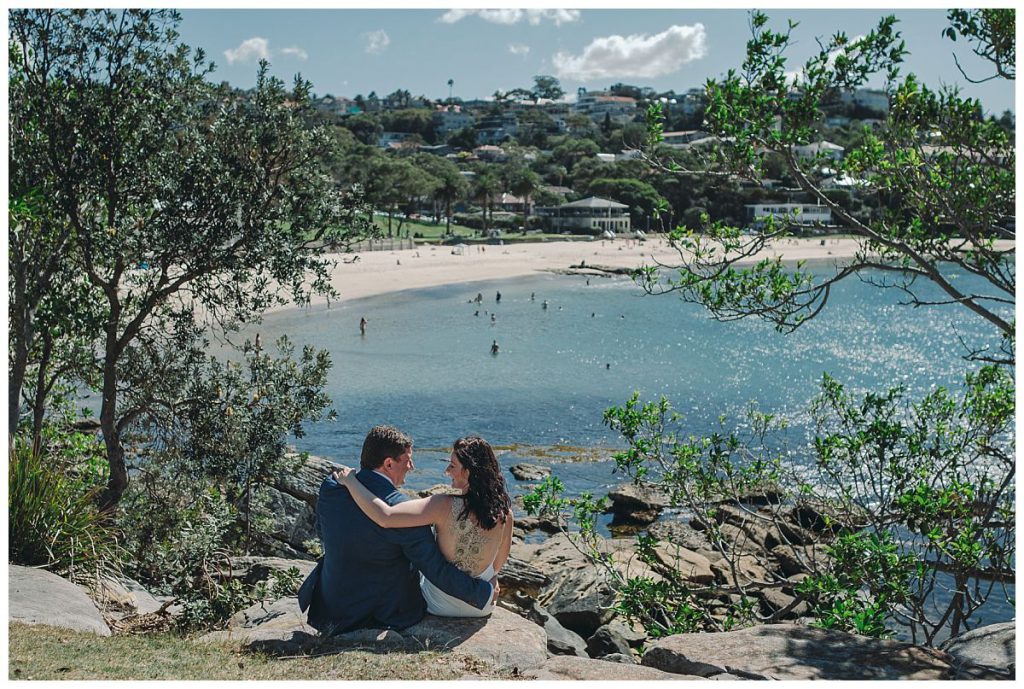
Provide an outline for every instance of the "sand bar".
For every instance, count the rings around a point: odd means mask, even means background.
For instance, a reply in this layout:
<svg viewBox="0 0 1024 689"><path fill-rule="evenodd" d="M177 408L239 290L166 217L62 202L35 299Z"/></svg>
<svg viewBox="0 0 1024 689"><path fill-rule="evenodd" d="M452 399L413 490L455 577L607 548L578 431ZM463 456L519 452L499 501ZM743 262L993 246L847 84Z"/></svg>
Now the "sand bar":
<svg viewBox="0 0 1024 689"><path fill-rule="evenodd" d="M340 293L342 302L394 292L470 282L513 279L545 272L565 270L583 261L587 264L618 268L633 268L658 262L669 264L679 263L679 255L664 239L654 238L642 243L620 239L609 241L556 241L518 244L467 246L462 254L453 253L452 246L422 246L416 249L372 251L355 254L335 254L329 256L338 262L332 276L332 285ZM750 260L781 255L788 261L807 260L836 260L840 262L855 255L859 242L850 238L817 238L784 240ZM313 303L324 303L319 297Z"/></svg>

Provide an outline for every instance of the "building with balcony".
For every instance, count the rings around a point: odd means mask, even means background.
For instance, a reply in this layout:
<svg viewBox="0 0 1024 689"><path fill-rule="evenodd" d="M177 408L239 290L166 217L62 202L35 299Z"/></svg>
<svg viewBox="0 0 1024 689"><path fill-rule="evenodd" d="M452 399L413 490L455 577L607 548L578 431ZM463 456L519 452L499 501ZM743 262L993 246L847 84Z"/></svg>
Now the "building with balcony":
<svg viewBox="0 0 1024 689"><path fill-rule="evenodd" d="M556 206L536 207L534 213L550 231L597 235L607 230L618 233L629 232L631 227L629 209L627 205L596 197L590 197Z"/></svg>

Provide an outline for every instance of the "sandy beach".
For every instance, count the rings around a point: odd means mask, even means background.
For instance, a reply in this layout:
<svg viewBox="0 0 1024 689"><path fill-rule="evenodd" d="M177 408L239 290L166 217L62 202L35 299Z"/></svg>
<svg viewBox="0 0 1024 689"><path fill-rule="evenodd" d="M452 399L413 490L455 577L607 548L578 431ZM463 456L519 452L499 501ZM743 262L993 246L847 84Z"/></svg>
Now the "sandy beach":
<svg viewBox="0 0 1024 689"><path fill-rule="evenodd" d="M331 255L337 262L331 283L340 294L342 302L389 293L452 284L517 278L542 272L564 270L581 263L616 268L633 268L658 262L669 264L678 263L680 255L662 239L656 238L641 243L620 239L609 241L559 241L506 245L467 246L463 254L455 254L451 246L423 246L417 249L376 251ZM832 239L809 238L786 240L756 258L773 257L782 254L787 261L847 259L854 255L858 241L846 238Z"/></svg>

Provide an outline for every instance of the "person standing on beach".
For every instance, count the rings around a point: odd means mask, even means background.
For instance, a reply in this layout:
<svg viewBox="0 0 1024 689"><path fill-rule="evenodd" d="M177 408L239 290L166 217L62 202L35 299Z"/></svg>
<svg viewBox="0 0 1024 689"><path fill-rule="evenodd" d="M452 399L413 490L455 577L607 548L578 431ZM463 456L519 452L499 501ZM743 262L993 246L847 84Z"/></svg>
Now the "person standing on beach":
<svg viewBox="0 0 1024 689"><path fill-rule="evenodd" d="M359 325L360 333L364 337L366 333L367 322L368 323L365 317L361 317Z"/></svg>

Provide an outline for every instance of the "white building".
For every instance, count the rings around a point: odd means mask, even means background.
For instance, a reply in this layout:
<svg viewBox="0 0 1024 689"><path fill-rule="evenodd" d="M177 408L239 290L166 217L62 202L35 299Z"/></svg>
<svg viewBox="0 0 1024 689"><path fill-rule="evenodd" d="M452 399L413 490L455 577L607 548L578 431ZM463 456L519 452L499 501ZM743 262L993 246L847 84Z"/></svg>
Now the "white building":
<svg viewBox="0 0 1024 689"><path fill-rule="evenodd" d="M844 147L838 145L827 141L821 141L806 145L795 145L791 147L793 152L798 158L805 159L813 159L819 156L833 160L841 160L845 151Z"/></svg>
<svg viewBox="0 0 1024 689"><path fill-rule="evenodd" d="M573 112L585 114L595 123L602 123L607 116L614 123L623 124L634 121L637 113L637 103L635 99L628 97L612 95L606 92L590 92L580 89L577 100L572 106Z"/></svg>
<svg viewBox="0 0 1024 689"><path fill-rule="evenodd" d="M395 144L402 144L411 141L416 135L411 133L401 132L383 132L380 136L377 144L379 148L388 148Z"/></svg>
<svg viewBox="0 0 1024 689"><path fill-rule="evenodd" d="M471 113L463 111L461 107L457 105L440 106L432 114L432 120L434 124L435 131L442 136L456 131L474 126L475 122L475 118Z"/></svg>
<svg viewBox="0 0 1024 689"><path fill-rule="evenodd" d="M795 224L804 225L832 225L831 210L826 206L822 206L793 203L769 203L767 204L751 204L745 205L748 220L757 225L769 217L788 222L792 220Z"/></svg>
<svg viewBox="0 0 1024 689"><path fill-rule="evenodd" d="M545 219L545 223L553 232L564 231L582 234L599 234L606 230L618 233L630 231L630 218L628 205L597 197L589 197L580 200L552 207L538 207L533 210L537 216Z"/></svg>
<svg viewBox="0 0 1024 689"><path fill-rule="evenodd" d="M847 105L855 105L884 114L888 113L889 107L889 101L888 94L883 91L871 89L857 89L853 92L845 91L840 94L841 102Z"/></svg>

